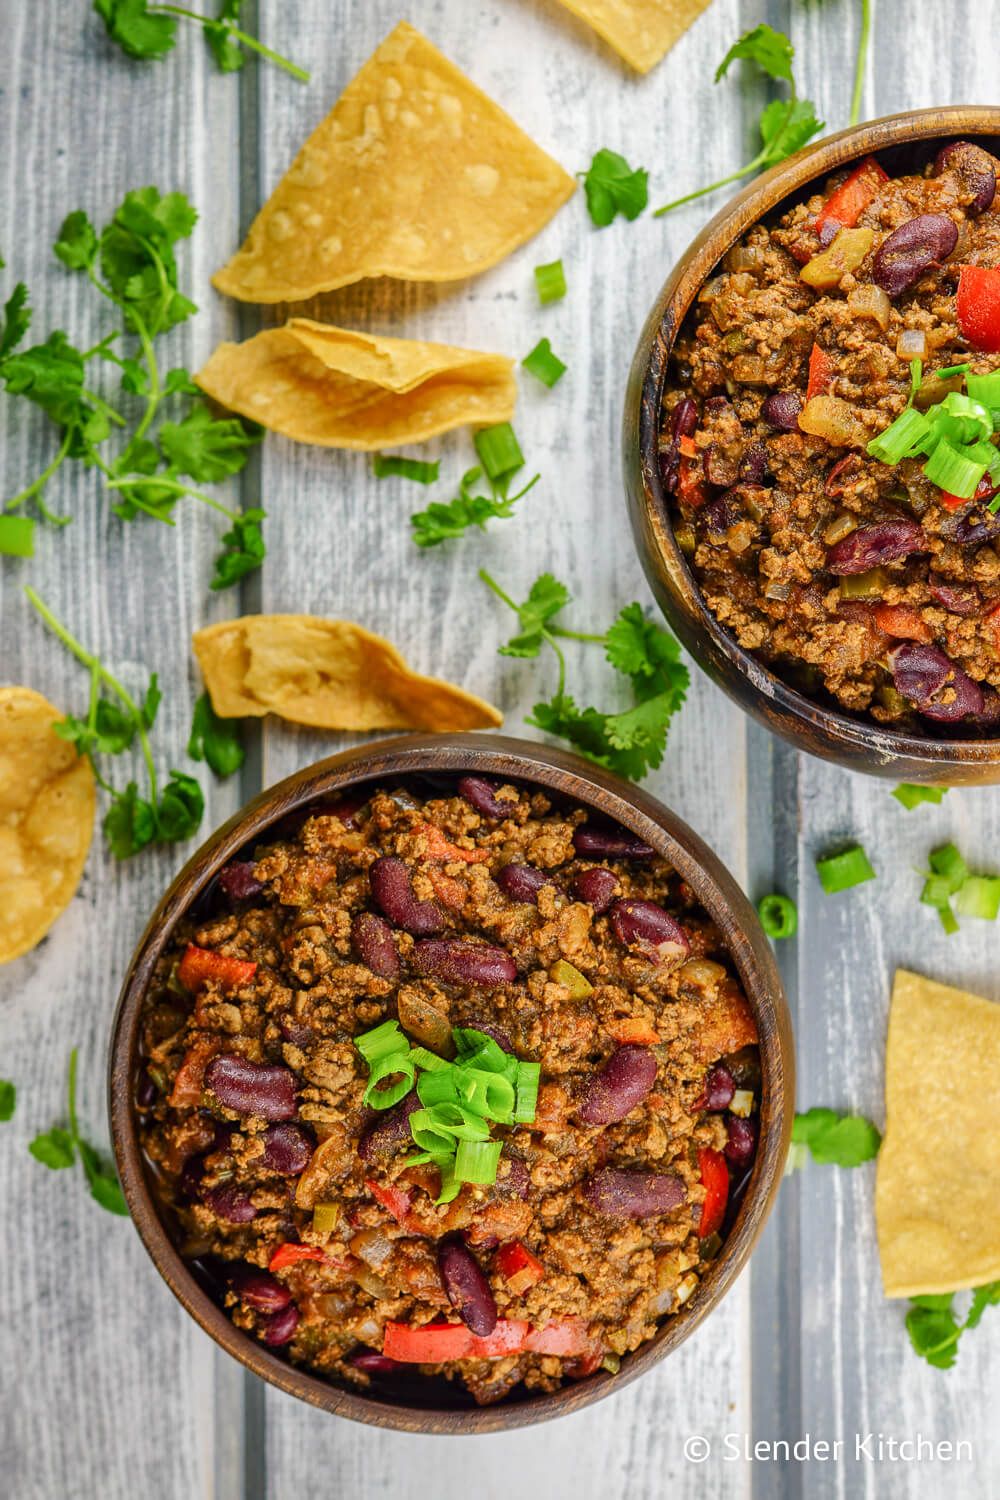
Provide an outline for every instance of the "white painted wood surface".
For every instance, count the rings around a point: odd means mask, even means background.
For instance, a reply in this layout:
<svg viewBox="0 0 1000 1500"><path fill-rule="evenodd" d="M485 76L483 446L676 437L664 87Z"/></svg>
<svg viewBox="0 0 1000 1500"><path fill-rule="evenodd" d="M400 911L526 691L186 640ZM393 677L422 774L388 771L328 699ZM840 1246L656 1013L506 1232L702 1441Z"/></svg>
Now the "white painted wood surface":
<svg viewBox="0 0 1000 1500"><path fill-rule="evenodd" d="M373 1432L318 1413L260 1385L202 1337L162 1285L129 1227L102 1214L71 1174L49 1174L26 1154L27 1140L60 1117L68 1048L81 1046L82 1119L103 1139L104 1054L116 989L146 912L185 852L147 853L120 869L96 842L79 895L42 948L0 972L0 1074L19 1083L18 1115L0 1130L0 1198L3 1208L0 1464L11 1500L229 1500L334 1495L545 1500L852 1496L986 1500L1000 1489L1000 1451L990 1374L1000 1334L986 1321L945 1376L909 1353L900 1306L881 1299L871 1213L872 1173L810 1169L787 1184L754 1266L699 1335L644 1381L578 1417L508 1437L442 1440ZM551 394L524 377L516 430L542 480L516 520L427 555L413 549L406 517L426 492L370 477L365 460L269 440L242 485L243 501L268 507L269 561L239 598L208 594L215 523L187 508L174 531L111 518L91 476L61 480L50 497L76 519L61 535L44 534L31 565L0 561L0 681L28 682L71 710L84 701L83 676L26 608L20 586L29 579L65 621L132 681L156 667L166 690L155 742L160 766L180 765L196 686L185 646L191 628L242 609L308 610L353 618L397 640L416 667L460 681L502 705L515 734L553 668L495 656L511 622L475 577L484 565L515 595L549 567L573 587L572 623L599 629L630 598L649 600L624 519L617 447L621 396L634 340L659 283L715 202L595 233L579 194L533 244L475 282L437 289L376 284L346 289L309 309L339 323L525 354L544 333L571 369ZM204 212L181 271L204 310L173 337L171 361L198 364L219 337L254 329L258 316L219 300L207 282L308 131L401 13L397 0L259 0L261 37L314 70L309 90L272 69L219 78L191 31L162 65L141 66L110 52L86 4L0 0L0 251L32 288L38 333L60 325L84 339L103 312L48 252L64 212L81 205L100 217L133 185L185 188ZM996 867L1000 792L952 792L941 808L905 813L882 786L797 757L767 738L698 674L663 767L648 784L705 835L755 895L775 886L800 895L801 938L781 955L798 1018L800 1100L881 1113L881 1063L890 972L899 961L1000 998L994 930L968 923L948 941L917 903L915 864L949 835L983 868ZM852 0L783 4L717 0L650 78L638 79L554 0L413 0L407 14L572 171L605 144L650 169L654 205L744 160L763 90L709 79L731 39L761 18L792 31L803 87L833 129L846 121L856 16ZM998 11L978 0L943 6L880 0L864 113L996 98L991 48L968 43ZM241 788L206 782L209 827L254 791L341 743L270 723L254 743ZM957 1467L855 1462L854 1433L971 1440L975 1459ZM830 902L818 893L811 861L839 836L861 837L880 868L880 882ZM51 454L51 431L0 397L5 493L27 481ZM841 1463L727 1462L724 1435L794 1439L806 1433L848 1444ZM609 675L594 647L571 649L571 683L583 699L608 705ZM531 267L562 256L571 290L562 304L538 308ZM471 463L467 434L433 445L452 481ZM684 1459L683 1440L704 1434L714 1449L704 1466Z"/></svg>

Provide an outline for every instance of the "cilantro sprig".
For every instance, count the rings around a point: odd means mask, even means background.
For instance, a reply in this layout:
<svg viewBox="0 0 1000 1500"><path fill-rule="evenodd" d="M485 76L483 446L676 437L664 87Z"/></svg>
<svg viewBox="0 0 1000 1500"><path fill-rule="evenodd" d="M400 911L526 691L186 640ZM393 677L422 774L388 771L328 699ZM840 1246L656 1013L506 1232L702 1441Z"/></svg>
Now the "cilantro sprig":
<svg viewBox="0 0 1000 1500"><path fill-rule="evenodd" d="M33 1157L51 1170L62 1170L72 1167L78 1159L82 1167L92 1197L102 1208L114 1214L127 1217L129 1213L114 1167L80 1134L76 1110L77 1048L70 1052L67 1088L67 1127L57 1126L35 1137L28 1148Z"/></svg>
<svg viewBox="0 0 1000 1500"><path fill-rule="evenodd" d="M1000 1305L1000 1280L974 1288L966 1318L959 1323L954 1310L954 1293L921 1295L911 1298L911 1307L905 1320L913 1350L935 1368L948 1369L954 1365L959 1341L963 1333L977 1327L988 1307Z"/></svg>
<svg viewBox="0 0 1000 1500"><path fill-rule="evenodd" d="M240 70L246 61L246 49L273 63L302 82L309 83L310 73L277 53L236 25L245 0L219 0L218 13L213 17L170 4L152 4L147 0L93 0L93 8L103 21L109 38L130 57L141 60L159 60L172 50L176 41L177 17L198 24L221 72L228 73Z"/></svg>
<svg viewBox="0 0 1000 1500"><path fill-rule="evenodd" d="M636 219L646 208L648 201L648 172L642 168L633 169L620 154L605 148L596 152L586 173L582 174L588 211L595 227L608 227L619 212L629 221Z"/></svg>
<svg viewBox="0 0 1000 1500"><path fill-rule="evenodd" d="M245 753L240 736L240 720L223 719L216 715L207 692L198 697L194 708L191 733L187 749L188 756L197 761L205 761L217 776L225 778L239 770L244 763Z"/></svg>
<svg viewBox="0 0 1000 1500"><path fill-rule="evenodd" d="M536 474L522 489L512 495L505 494L505 486L491 480L478 465L468 471L461 477L457 496L449 502L435 502L410 516L413 539L417 546L428 548L461 536L473 525L484 531L489 520L512 518L515 505L538 483L540 475ZM489 486L490 495L474 493L474 487L483 481Z"/></svg>
<svg viewBox="0 0 1000 1500"><path fill-rule="evenodd" d="M874 1124L861 1115L841 1114L827 1108L816 1107L795 1115L792 1130L792 1150L790 1154L790 1171L801 1164L808 1152L815 1162L846 1168L854 1168L877 1156L881 1143L881 1136Z"/></svg>
<svg viewBox="0 0 1000 1500"><path fill-rule="evenodd" d="M70 518L54 516L45 503L45 490L67 459L101 471L117 517L127 522L142 514L171 526L178 501L188 497L217 511L229 521L211 587L227 587L261 564L266 551L260 527L263 510L233 510L197 486L217 483L240 472L263 435L261 428L236 418L215 418L185 368L161 369L155 341L196 312L195 304L178 288L177 245L191 235L198 215L185 196L148 187L128 192L104 228L97 231L84 211L75 211L65 218L54 246L54 254L69 271L86 276L95 289L119 311L122 325L85 350L74 346L65 332L57 329L41 344L22 348L32 318L26 286L20 282L6 302L0 330L0 378L9 393L40 406L61 431L58 450L37 478L0 507L6 518L31 506L43 520L60 525ZM0 549L16 555L31 555L32 537L9 526L0 536ZM98 391L95 372L104 366L115 370L120 392L114 403Z"/></svg>
<svg viewBox="0 0 1000 1500"><path fill-rule="evenodd" d="M680 645L667 630L646 619L640 604L632 603L623 608L610 628L603 635L574 631L556 623L555 618L572 600L567 588L549 573L536 578L526 599L519 605L482 569L478 576L517 616L520 631L499 649L500 654L517 658L536 658L545 644L554 652L558 663L557 689L550 699L535 704L527 724L567 740L588 758L635 781L662 763L670 720L683 704L690 679L686 666L680 660ZM566 661L561 639L602 644L608 663L629 682L634 706L611 714L591 707L581 708L566 691Z"/></svg>
<svg viewBox="0 0 1000 1500"><path fill-rule="evenodd" d="M13 1117L16 1106L16 1085L10 1080L0 1079L0 1122L7 1122Z"/></svg>

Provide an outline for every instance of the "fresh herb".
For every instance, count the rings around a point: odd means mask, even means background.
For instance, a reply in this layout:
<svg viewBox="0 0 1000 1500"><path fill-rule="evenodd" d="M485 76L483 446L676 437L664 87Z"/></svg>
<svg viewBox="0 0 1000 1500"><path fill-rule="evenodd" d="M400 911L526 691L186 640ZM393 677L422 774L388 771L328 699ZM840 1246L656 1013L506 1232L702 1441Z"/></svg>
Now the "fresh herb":
<svg viewBox="0 0 1000 1500"><path fill-rule="evenodd" d="M973 874L956 846L950 843L931 851L928 859L929 869L923 872L925 880L920 899L922 903L935 909L946 933L950 936L959 930L957 915L995 921L1000 911L1000 878Z"/></svg>
<svg viewBox="0 0 1000 1500"><path fill-rule="evenodd" d="M534 275L540 303L544 305L560 300L566 295L567 287L564 268L562 260L534 267Z"/></svg>
<svg viewBox="0 0 1000 1500"><path fill-rule="evenodd" d="M500 650L500 654L521 658L536 658L544 644L554 651L558 664L558 688L549 700L536 703L527 724L567 740L590 759L635 781L662 763L670 720L684 703L690 673L680 660L680 645L668 631L647 620L638 602L627 605L604 635L582 633L554 624L554 617L571 601L567 588L549 573L536 579L525 601L519 606L488 573L480 569L480 578L517 616L520 629ZM609 664L629 682L634 706L618 713L606 713L593 708L580 708L566 692L566 660L559 640L574 640L602 644Z"/></svg>
<svg viewBox="0 0 1000 1500"><path fill-rule="evenodd" d="M220 718L215 712L207 692L198 697L194 709L191 733L187 749L188 756L197 761L204 760L218 777L225 778L239 770L244 763L245 753L240 737L239 720Z"/></svg>
<svg viewBox="0 0 1000 1500"><path fill-rule="evenodd" d="M485 531L486 523L492 519L508 519L514 514L513 507L538 483L540 476L536 474L523 488L513 495L503 494L493 481L487 480L491 490L490 496L473 493L473 488L484 476L481 468L477 467L466 472L460 482L458 495L448 503L434 502L425 509L410 516L414 542L420 547L429 548L463 535L471 525Z"/></svg>
<svg viewBox="0 0 1000 1500"><path fill-rule="evenodd" d="M796 933L798 926L798 914L796 904L789 898L776 892L763 897L758 904L758 913L765 932L771 939L780 940L790 938Z"/></svg>
<svg viewBox="0 0 1000 1500"><path fill-rule="evenodd" d="M440 461L428 462L398 456L375 454L373 462L373 471L376 478L401 477L425 485L436 482L439 476Z"/></svg>
<svg viewBox="0 0 1000 1500"><path fill-rule="evenodd" d="M141 60L160 60L173 49L176 39L177 18L188 20L202 27L204 36L221 72L227 73L241 70L245 61L244 48L265 58L303 82L309 83L310 74L235 25L245 0L219 0L218 14L214 18L170 4L152 4L147 0L93 0L93 7L104 23L109 37L130 57Z"/></svg>
<svg viewBox="0 0 1000 1500"><path fill-rule="evenodd" d="M966 392L953 390L923 413L910 405L886 428L867 444L867 453L892 468L906 458L924 457L923 474L943 491L960 499L972 499L988 473L991 488L1000 484L1000 453L993 439L1000 427L1000 391L990 384L991 376L977 377L965 374ZM961 367L955 365L947 374L961 374Z"/></svg>
<svg viewBox="0 0 1000 1500"><path fill-rule="evenodd" d="M954 1293L921 1295L911 1298L911 1307L905 1319L913 1350L935 1368L948 1369L954 1365L957 1353L957 1345L963 1333L978 1326L987 1307L1000 1305L1000 1280L974 1289L966 1319L960 1323L954 1314Z"/></svg>
<svg viewBox="0 0 1000 1500"><path fill-rule="evenodd" d="M542 338L522 362L524 368L546 386L550 388L554 386L566 371L567 367L553 352L549 338Z"/></svg>
<svg viewBox="0 0 1000 1500"><path fill-rule="evenodd" d="M643 168L632 169L621 154L602 148L594 156L587 172L583 176L587 206L592 222L599 227L609 226L619 212L631 221L636 219L648 205L648 172Z"/></svg>
<svg viewBox="0 0 1000 1500"><path fill-rule="evenodd" d="M155 672L141 701L128 692L96 656L86 650L53 615L33 589L26 588L28 598L50 629L88 671L91 685L86 717L68 716L53 726L56 733L89 759L98 783L112 799L102 825L114 857L124 860L151 843L173 843L189 838L201 824L205 801L200 786L190 775L174 770L164 786L160 787L149 738L161 699ZM103 777L96 763L96 756L123 754L137 742L148 782L148 797L140 797L136 782L129 782L124 791L117 790ZM101 695L106 688L112 696Z"/></svg>
<svg viewBox="0 0 1000 1500"><path fill-rule="evenodd" d="M91 1195L100 1206L111 1213L127 1217L129 1212L119 1183L113 1167L80 1135L76 1112L76 1089L77 1051L74 1047L69 1057L67 1113L68 1128L56 1127L35 1137L29 1144L29 1150L36 1159L50 1169L59 1170L70 1168L79 1157Z"/></svg>
<svg viewBox="0 0 1000 1500"><path fill-rule="evenodd" d="M881 1136L877 1128L863 1116L846 1114L840 1115L830 1109L816 1107L795 1116L792 1129L792 1144L807 1149L815 1162L853 1169L876 1156L881 1143Z"/></svg>
<svg viewBox="0 0 1000 1500"><path fill-rule="evenodd" d="M837 854L816 861L816 868L825 894L834 894L851 888L876 877L876 873L862 847L858 845L849 848Z"/></svg>
<svg viewBox="0 0 1000 1500"><path fill-rule="evenodd" d="M949 788L902 783L896 787L892 793L893 797L907 810L912 810L922 804L940 804Z"/></svg>
<svg viewBox="0 0 1000 1500"><path fill-rule="evenodd" d="M43 343L22 349L31 318L26 289L20 283L7 302L0 331L0 378L9 394L27 399L44 410L60 431L58 451L35 480L1 506L0 549L10 555L31 556L33 519L9 514L32 505L42 519L57 525L67 521L45 508L45 488L68 459L99 469L113 498L112 511L125 522L143 514L171 526L176 504L187 496L217 511L230 521L211 587L227 587L259 565L266 553L259 525L264 512L232 510L194 485L213 484L239 473L263 430L238 418L215 418L184 368L161 370L155 341L197 310L178 287L177 246L191 234L198 215L185 196L148 187L129 192L99 233L82 210L65 218L53 251L69 271L83 275L119 312L122 324L88 349L76 348L62 330L53 331ZM121 393L113 403L97 391L94 372L103 366L115 370ZM135 341L132 349L115 348L123 338ZM174 416L164 421L166 403L174 404Z"/></svg>
<svg viewBox="0 0 1000 1500"><path fill-rule="evenodd" d="M16 1106L16 1087L12 1081L0 1079L0 1122L7 1122L13 1117Z"/></svg>
<svg viewBox="0 0 1000 1500"><path fill-rule="evenodd" d="M511 424L506 422L478 430L474 437L474 444L482 467L492 485L504 495L514 473L524 466L525 460Z"/></svg>
<svg viewBox="0 0 1000 1500"><path fill-rule="evenodd" d="M763 22L744 34L729 50L716 71L715 82L720 82L734 61L741 60L755 64L772 79L789 84L789 96L784 99L774 99L766 105L760 117L761 148L751 161L736 171L706 186L687 193L656 210L654 216L659 217L678 207L781 161L805 145L823 126L811 101L799 98L792 68L794 49L788 37Z"/></svg>

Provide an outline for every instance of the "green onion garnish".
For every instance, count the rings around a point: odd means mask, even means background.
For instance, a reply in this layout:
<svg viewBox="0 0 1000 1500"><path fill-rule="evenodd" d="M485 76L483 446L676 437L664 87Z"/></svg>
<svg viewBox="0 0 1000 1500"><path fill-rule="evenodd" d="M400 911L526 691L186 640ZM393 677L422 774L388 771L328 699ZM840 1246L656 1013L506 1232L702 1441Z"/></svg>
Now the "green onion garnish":
<svg viewBox="0 0 1000 1500"><path fill-rule="evenodd" d="M407 1052L410 1044L400 1030L398 1021L394 1019L385 1022L368 1032L354 1038L354 1045L370 1065L387 1054L398 1051Z"/></svg>
<svg viewBox="0 0 1000 1500"><path fill-rule="evenodd" d="M911 406L922 384L922 360L918 358L914 358L910 364L910 389L909 404Z"/></svg>
<svg viewBox="0 0 1000 1500"><path fill-rule="evenodd" d="M763 897L758 905L758 913L765 933L774 940L791 938L797 930L798 922L797 907L791 899L776 892Z"/></svg>
<svg viewBox="0 0 1000 1500"><path fill-rule="evenodd" d="M454 1165L454 1177L457 1182L465 1182L483 1185L492 1185L496 1180L498 1162L502 1149L502 1141L469 1141L461 1140L458 1145Z"/></svg>
<svg viewBox="0 0 1000 1500"><path fill-rule="evenodd" d="M970 397L992 411L1000 410L1000 369L983 375L967 374L965 383L967 391Z"/></svg>
<svg viewBox="0 0 1000 1500"><path fill-rule="evenodd" d="M833 894L853 887L876 877L876 873L862 847L858 844L835 855L816 861L816 868L825 894Z"/></svg>
<svg viewBox="0 0 1000 1500"><path fill-rule="evenodd" d="M500 1074L484 1072L466 1067L459 1067L457 1083L459 1099L480 1116L505 1123L511 1120L515 1104L515 1089L511 1082Z"/></svg>
<svg viewBox="0 0 1000 1500"><path fill-rule="evenodd" d="M428 1107L447 1102L457 1103L458 1099L456 1069L449 1063L445 1069L421 1072L417 1084L418 1096L422 1104Z"/></svg>
<svg viewBox="0 0 1000 1500"><path fill-rule="evenodd" d="M919 450L921 443L925 441L931 430L931 424L926 416L912 407L907 407L887 428L868 443L867 452L878 460L891 466L896 464L904 457L909 456Z"/></svg>
<svg viewBox="0 0 1000 1500"><path fill-rule="evenodd" d="M923 803L940 804L948 788L903 783L896 787L891 794L906 810L912 810Z"/></svg>
<svg viewBox="0 0 1000 1500"><path fill-rule="evenodd" d="M373 461L374 474L376 478L399 477L426 485L436 482L439 476L440 460L431 462L412 459L400 456L376 454Z"/></svg>
<svg viewBox="0 0 1000 1500"><path fill-rule="evenodd" d="M535 1118L540 1077L540 1063L520 1061L518 1065L516 1088L516 1098L513 1114L513 1120L518 1123L532 1123Z"/></svg>
<svg viewBox="0 0 1000 1500"><path fill-rule="evenodd" d="M1000 912L1000 878L970 875L963 883L956 895L955 910L958 915L978 918L994 922Z"/></svg>
<svg viewBox="0 0 1000 1500"><path fill-rule="evenodd" d="M932 851L929 857L930 869L937 875L949 882L952 892L956 891L969 875L969 869L959 850L952 842Z"/></svg>
<svg viewBox="0 0 1000 1500"><path fill-rule="evenodd" d="M408 1094L414 1082L415 1067L408 1052L396 1051L382 1056L369 1064L370 1072L368 1083L363 1096L363 1103L375 1109L386 1109L399 1102ZM396 1078L397 1082L390 1082L386 1087L378 1087L385 1078Z"/></svg>
<svg viewBox="0 0 1000 1500"><path fill-rule="evenodd" d="M474 1028L453 1028L452 1034L460 1058L488 1071L503 1073L511 1059L494 1039L485 1033Z"/></svg>
<svg viewBox="0 0 1000 1500"><path fill-rule="evenodd" d="M567 287L563 264L561 260L534 267L534 275L540 302L544 305L559 300L566 295Z"/></svg>
<svg viewBox="0 0 1000 1500"><path fill-rule="evenodd" d="M972 498L987 467L987 463L980 463L965 457L962 452L946 439L942 438L937 444L924 469L925 476L944 491L962 498Z"/></svg>
<svg viewBox="0 0 1000 1500"><path fill-rule="evenodd" d="M942 368L934 372L934 378L939 379L947 379L962 375L967 375L969 368L968 362L965 362ZM967 389L970 381L966 381ZM970 390L970 395L974 393Z"/></svg>
<svg viewBox="0 0 1000 1500"><path fill-rule="evenodd" d="M495 426L482 429L475 434L474 442L480 461L490 480L499 485L524 465L525 460L512 427L509 423L502 423Z"/></svg>
<svg viewBox="0 0 1000 1500"><path fill-rule="evenodd" d="M523 367L549 388L553 387L566 371L567 367L552 351L549 338L542 338L531 352L522 361Z"/></svg>
<svg viewBox="0 0 1000 1500"><path fill-rule="evenodd" d="M449 1061L423 1047L416 1047L411 1050L411 1055L417 1067L427 1072L447 1071L452 1065Z"/></svg>
<svg viewBox="0 0 1000 1500"><path fill-rule="evenodd" d="M31 517L7 515L0 517L0 554L9 556L30 558L34 555L33 535L35 523Z"/></svg>

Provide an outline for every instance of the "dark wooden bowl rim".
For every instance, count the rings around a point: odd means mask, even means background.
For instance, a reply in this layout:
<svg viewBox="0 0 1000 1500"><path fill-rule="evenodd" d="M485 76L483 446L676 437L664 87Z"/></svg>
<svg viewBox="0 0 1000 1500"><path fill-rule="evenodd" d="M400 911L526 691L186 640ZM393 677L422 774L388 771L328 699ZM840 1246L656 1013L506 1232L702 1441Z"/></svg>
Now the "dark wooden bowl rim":
<svg viewBox="0 0 1000 1500"><path fill-rule="evenodd" d="M734 1282L760 1233L780 1185L789 1138L794 1094L794 1056L789 1016L773 955L750 903L717 858L687 825L651 796L571 754L494 735L420 736L393 738L343 752L307 768L259 795L208 839L178 875L152 915L131 962L119 999L110 1049L109 1107L115 1159L134 1223L156 1267L185 1308L217 1343L266 1381L321 1408L373 1425L409 1431L470 1434L510 1429L575 1411L622 1388L672 1351L693 1332ZM239 850L258 839L271 824L310 803L365 781L404 777L421 773L478 773L531 782L567 796L623 824L667 856L723 933L757 1020L764 1082L761 1138L751 1182L725 1246L689 1304L661 1328L653 1340L623 1360L618 1375L599 1374L550 1394L479 1409L406 1406L343 1389L291 1364L237 1329L187 1269L156 1209L144 1168L133 1104L133 1083L142 1001L156 963L182 916L219 870Z"/></svg>

